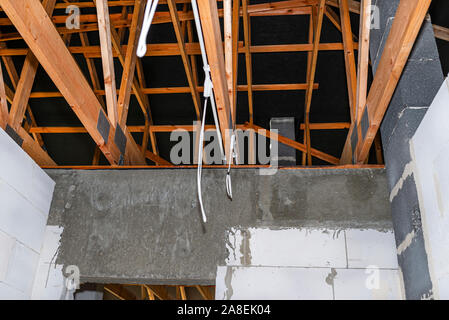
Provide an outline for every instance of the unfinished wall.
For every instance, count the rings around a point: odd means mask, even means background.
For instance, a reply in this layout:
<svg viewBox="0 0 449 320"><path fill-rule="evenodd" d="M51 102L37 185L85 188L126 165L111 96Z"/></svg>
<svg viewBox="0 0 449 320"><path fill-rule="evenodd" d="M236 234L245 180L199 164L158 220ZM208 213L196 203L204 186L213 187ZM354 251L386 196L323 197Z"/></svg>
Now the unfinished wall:
<svg viewBox="0 0 449 320"><path fill-rule="evenodd" d="M6 132L0 129L0 247L0 299L27 299L31 298L35 274L38 267L42 246L44 239L46 224L55 184L41 168L10 138Z"/></svg>
<svg viewBox="0 0 449 320"><path fill-rule="evenodd" d="M267 228L232 229L228 231L229 238L228 244L229 254L225 266L218 267L217 276L216 299L335 299L402 299L401 285L395 250L395 242L392 230L355 229L297 228L292 227L279 229Z"/></svg>
<svg viewBox="0 0 449 320"><path fill-rule="evenodd" d="M449 238L448 234L449 226L449 134L448 126L449 120L449 79L446 78L428 111L411 141L411 151L413 159L410 163L409 174L415 177L419 199L426 252L428 257L432 288L435 298L449 299ZM407 235L408 242L404 245L404 251L416 241L417 235L413 231Z"/></svg>

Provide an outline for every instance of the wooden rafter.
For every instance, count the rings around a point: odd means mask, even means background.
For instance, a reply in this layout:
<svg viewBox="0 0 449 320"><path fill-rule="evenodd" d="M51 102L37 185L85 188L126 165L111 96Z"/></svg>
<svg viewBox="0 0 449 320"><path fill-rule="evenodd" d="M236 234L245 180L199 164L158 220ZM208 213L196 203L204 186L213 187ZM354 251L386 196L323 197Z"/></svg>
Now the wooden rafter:
<svg viewBox="0 0 449 320"><path fill-rule="evenodd" d="M351 120L355 122L356 106L357 78L354 50L353 38L351 26L350 16L348 4L348 0L339 0L339 4L341 21L341 26L344 49L345 66L347 83L348 94Z"/></svg>
<svg viewBox="0 0 449 320"><path fill-rule="evenodd" d="M107 113L111 123L114 127L117 125L118 121L117 94L115 72L112 50L111 33L111 28L109 12L107 0L96 0L97 13L99 29L100 43L104 80L106 96Z"/></svg>
<svg viewBox="0 0 449 320"><path fill-rule="evenodd" d="M132 23L130 29L130 33L125 57L125 61L123 67L123 71L118 101L118 106L119 122L122 127L126 125L130 100L132 87L135 79L134 77L135 73L137 57L136 52L137 52L138 38L142 26L146 1L142 0L136 0L134 8ZM118 35L119 39L120 35Z"/></svg>
<svg viewBox="0 0 449 320"><path fill-rule="evenodd" d="M314 40L314 22L316 19L316 9L314 8L309 18L309 23L308 42L309 44L313 44ZM312 65L312 59L313 55L311 51L307 53L307 60L306 81L309 82L310 73ZM303 142L307 147L308 139L308 138L310 134L310 126L309 124L308 131L304 131L303 136ZM307 152L303 152L302 155L302 165L306 167L307 161ZM306 93L305 100L305 105L307 104L307 100L308 98ZM306 130L305 124L304 126L304 130Z"/></svg>
<svg viewBox="0 0 449 320"><path fill-rule="evenodd" d="M305 135L306 147L307 161L308 165L312 165L312 158L310 132L310 113L315 76L318 54L322 27L323 17L325 5L325 0L320 0L319 5L317 9L317 15L314 32L314 38L312 56L310 60L310 68L308 68L308 74L307 78L308 82L308 87L306 92L305 115Z"/></svg>
<svg viewBox="0 0 449 320"><path fill-rule="evenodd" d="M244 41L245 62L246 68L247 87L248 97L249 123L252 125L254 121L253 89L254 89L252 82L252 58L250 49L251 43L251 29L250 16L248 12L248 0L242 0L243 21ZM248 160L249 164L256 164L255 151L255 133L251 132L249 138L249 145Z"/></svg>
<svg viewBox="0 0 449 320"><path fill-rule="evenodd" d="M12 89L5 85L6 95L7 100L12 104L14 99L14 93L17 88L19 81L19 76L13 61L11 57L5 56L1 58L9 77L10 81L12 85ZM31 126L37 126L37 124L30 106L27 104L26 108L26 112L25 119L27 120L24 127L27 132ZM45 146L43 140L39 133L33 133L32 135L34 139L38 142L41 147ZM6 43L0 43L0 48L6 48Z"/></svg>
<svg viewBox="0 0 449 320"><path fill-rule="evenodd" d="M240 10L240 0L223 0L224 12L224 29L225 67L231 111L233 124L236 120L237 87L238 56L238 38Z"/></svg>
<svg viewBox="0 0 449 320"><path fill-rule="evenodd" d="M289 146L303 152L306 152L307 147L303 144L270 131L256 125L251 125L247 123L241 127L246 130L251 129L255 130L256 133L267 137L268 138L276 140L279 142ZM335 157L325 153L313 148L310 148L310 151L313 156L317 158L325 161L334 165L339 164L339 159Z"/></svg>
<svg viewBox="0 0 449 320"><path fill-rule="evenodd" d="M3 72L0 64L0 126L2 129L6 129L6 125L8 124L9 113L8 112L7 98L6 93L4 80L3 76Z"/></svg>
<svg viewBox="0 0 449 320"><path fill-rule="evenodd" d="M366 102L367 88L368 83L369 61L369 45L370 41L371 9L371 0L361 0L362 12L360 16L359 39L358 62L357 83L356 100L355 109L356 121L359 121L364 107Z"/></svg>
<svg viewBox="0 0 449 320"><path fill-rule="evenodd" d="M367 101L359 121L355 122L351 125L344 149L341 159L341 164L356 163L364 163L368 157L370 148L378 130L381 122L390 102L415 41L431 2L431 0L401 0L397 9L395 17L388 37L372 84L367 99Z"/></svg>
<svg viewBox="0 0 449 320"><path fill-rule="evenodd" d="M38 61L32 52L28 52L23 66L19 82L18 82L16 91L9 115L9 124L13 130L17 131L21 127L22 123L28 103L29 98L36 74L37 70L39 64ZM44 0L42 4L43 8L48 15L51 16L53 12L55 6L56 0Z"/></svg>
<svg viewBox="0 0 449 320"><path fill-rule="evenodd" d="M120 300L137 300L136 296L130 291L122 285L116 284L109 284L104 286L104 290L110 293L114 296Z"/></svg>
<svg viewBox="0 0 449 320"><path fill-rule="evenodd" d="M169 296L165 287L161 285L144 285L147 290L151 292L152 292L152 294L156 296L161 300L171 300L170 296Z"/></svg>
<svg viewBox="0 0 449 320"><path fill-rule="evenodd" d="M228 164L231 160L231 157L228 140L229 129L233 127L227 83L225 75L225 65L220 26L219 22L217 4L215 0L198 0L198 6L204 37L208 61L210 67L215 96L218 117Z"/></svg>
<svg viewBox="0 0 449 320"><path fill-rule="evenodd" d="M121 161L121 152L115 141L116 129L111 125L103 111L99 102L61 38L41 4L38 0L0 0L0 5L11 20L47 73L64 96L94 140L98 144L110 163L118 165ZM125 157L125 163L145 164L145 160L136 145L131 135L125 128L122 133L126 142ZM104 136L100 133L98 122L99 116L103 124L103 128L110 128Z"/></svg>
<svg viewBox="0 0 449 320"><path fill-rule="evenodd" d="M187 78L192 97L197 119L200 119L201 110L200 109L200 97L193 77L193 73L192 69L191 62L186 51L184 35L182 31L179 19L178 12L176 8L176 2L173 0L167 0L168 5L172 19L173 24L175 32L177 39L179 49L183 63Z"/></svg>

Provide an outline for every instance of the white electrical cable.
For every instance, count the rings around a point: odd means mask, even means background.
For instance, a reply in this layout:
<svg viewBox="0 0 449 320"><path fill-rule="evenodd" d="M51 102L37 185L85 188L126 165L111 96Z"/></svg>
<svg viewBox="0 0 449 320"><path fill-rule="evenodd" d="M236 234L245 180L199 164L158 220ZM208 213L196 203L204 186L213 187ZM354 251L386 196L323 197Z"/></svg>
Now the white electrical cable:
<svg viewBox="0 0 449 320"><path fill-rule="evenodd" d="M205 75L205 82L212 84L210 77L210 69L208 63L204 41L201 23L200 19L196 0L192 0L191 2L195 20L195 24L199 41L201 52L202 59L204 67ZM223 157L222 159L225 160L223 147L223 143L219 125L214 96L213 90L211 90L209 95L211 101L214 120L215 125L219 144L221 153ZM206 90L204 90L203 96L206 97Z"/></svg>
<svg viewBox="0 0 449 320"><path fill-rule="evenodd" d="M204 134L206 115L208 98L206 97L204 105L203 113L203 117L200 134L199 140L198 157L197 185L198 189L198 195L203 222L205 223L207 222L207 218L204 209L202 198L201 178L202 174L202 164L203 150Z"/></svg>
<svg viewBox="0 0 449 320"><path fill-rule="evenodd" d="M235 157L236 157L234 153L235 141L235 134L233 133L231 138L230 147L230 152L231 158L228 164L227 174L226 179L226 185L228 197L232 200L233 196L232 195L232 183L230 174L231 170L232 158Z"/></svg>
<svg viewBox="0 0 449 320"><path fill-rule="evenodd" d="M200 135L199 139L198 158L197 184L198 186L198 196L203 222L206 223L207 219L204 208L202 197L201 179L202 175L203 148L206 117L208 102L210 100L219 144L222 157L223 160L226 161L225 153L223 149L223 143L218 120L212 83L210 73L210 69L207 58L201 24L196 0L192 0L192 10L194 14L195 22L196 27L201 50L201 54L203 62L205 75L204 90L203 95L205 99ZM228 196L232 199L231 179L230 178L230 168L228 168L228 174L226 178L226 185ZM235 137L234 134L231 140L231 154L232 154ZM232 164L232 157L230 162Z"/></svg>
<svg viewBox="0 0 449 320"><path fill-rule="evenodd" d="M145 56L147 49L147 43L146 43L149 32L153 18L154 18L155 13L158 3L159 0L154 0L154 3L152 0L148 0L144 16L144 21L142 25L142 31L140 35L137 51L137 56L141 58Z"/></svg>

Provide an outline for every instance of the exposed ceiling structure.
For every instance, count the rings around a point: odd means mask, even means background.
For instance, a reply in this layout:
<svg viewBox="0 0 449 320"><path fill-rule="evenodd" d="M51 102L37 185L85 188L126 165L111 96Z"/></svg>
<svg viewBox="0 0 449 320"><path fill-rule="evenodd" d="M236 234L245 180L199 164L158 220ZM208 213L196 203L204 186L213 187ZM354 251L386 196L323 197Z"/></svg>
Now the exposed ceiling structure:
<svg viewBox="0 0 449 320"><path fill-rule="evenodd" d="M193 121L200 121L203 110L204 73L190 0L160 0L149 35L146 57L140 59L135 56L147 0L72 0L1 0L0 37L4 90L0 90L3 99L1 124L41 166L147 165L170 166L170 150L177 141L170 141L170 134L174 129L196 130ZM381 144L378 129L406 60L431 1L410 0L408 6L403 0L398 10L403 23L392 28L389 43L373 81L369 60L370 10L361 10L361 6L369 7L371 1L335 0L287 0L272 2L261 0L198 0L198 4L217 105L221 129L234 125L239 129L269 129L269 120L274 117L295 117L297 131L295 140L268 133L270 137L297 150L297 164L307 166L382 163ZM441 56L449 57L448 7L444 2L435 0L430 10ZM80 9L80 28L68 29L66 23L73 13L70 5ZM250 139L246 148L245 165L256 164L251 151L255 141ZM212 129L213 119L209 113L208 127ZM444 71L448 71L448 62L443 62ZM197 144L192 134L192 145Z"/></svg>

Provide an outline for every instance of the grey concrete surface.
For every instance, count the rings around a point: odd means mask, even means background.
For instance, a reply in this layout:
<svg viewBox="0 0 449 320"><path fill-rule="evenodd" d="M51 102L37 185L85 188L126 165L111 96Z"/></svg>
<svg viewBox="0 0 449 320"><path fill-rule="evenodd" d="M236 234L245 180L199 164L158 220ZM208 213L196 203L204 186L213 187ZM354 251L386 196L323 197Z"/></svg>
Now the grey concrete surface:
<svg viewBox="0 0 449 320"><path fill-rule="evenodd" d="M209 221L204 225L201 220L196 191L196 169L149 169L145 170L101 170L97 171L59 170L47 170L48 174L57 182L48 223L50 225L59 225L64 228L57 263L67 265L77 265L80 269L81 281L125 283L182 284L214 284L217 265L223 265L228 254L225 244L226 231L233 227L267 226L272 228L287 227L375 228L381 230L391 229L392 225L385 172L381 169L285 169L272 176L259 176L259 169L237 169L232 171L234 200L230 202L225 193L225 169L205 169L203 180L203 198Z"/></svg>

